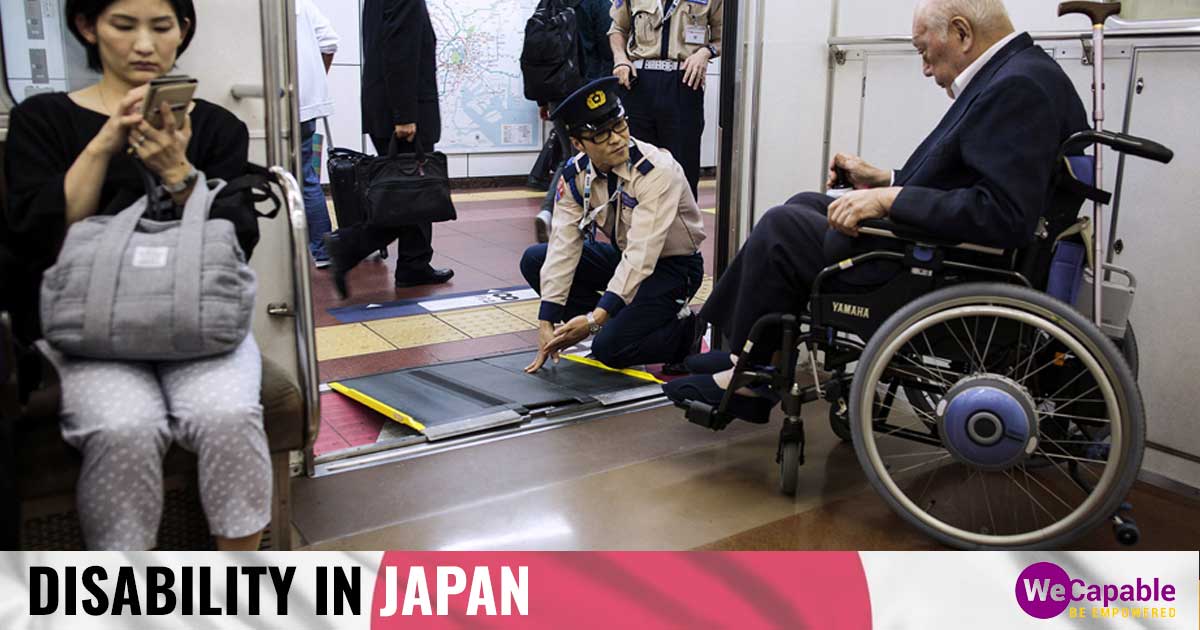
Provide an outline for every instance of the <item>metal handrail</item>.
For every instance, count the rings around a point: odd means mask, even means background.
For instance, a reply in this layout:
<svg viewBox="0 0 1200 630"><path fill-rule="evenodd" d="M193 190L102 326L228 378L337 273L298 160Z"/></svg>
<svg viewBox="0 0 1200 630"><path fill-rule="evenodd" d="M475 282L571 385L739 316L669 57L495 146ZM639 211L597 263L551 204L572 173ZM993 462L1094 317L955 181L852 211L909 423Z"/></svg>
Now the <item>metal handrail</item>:
<svg viewBox="0 0 1200 630"><path fill-rule="evenodd" d="M1157 28L1122 28L1104 32L1107 39L1141 39L1191 37L1200 36L1200 24L1192 26ZM837 36L829 38L828 45L832 50L855 47L896 44L911 44L912 39L911 35L887 35L883 36ZM1093 32L1089 29L1076 31L1040 31L1028 33L1036 41L1061 41L1090 40Z"/></svg>
<svg viewBox="0 0 1200 630"><path fill-rule="evenodd" d="M310 265L307 247L308 233L302 190L296 178L287 170L276 164L269 169L285 192L286 212L290 226L293 276L294 281L293 310L297 340L297 354L300 379L305 401L305 416L307 421L306 448L311 446L317 436L320 421L319 404L319 389Z"/></svg>
<svg viewBox="0 0 1200 630"><path fill-rule="evenodd" d="M231 97L235 100L241 100L249 98L263 98L264 94L263 85L236 84L231 87L230 92Z"/></svg>

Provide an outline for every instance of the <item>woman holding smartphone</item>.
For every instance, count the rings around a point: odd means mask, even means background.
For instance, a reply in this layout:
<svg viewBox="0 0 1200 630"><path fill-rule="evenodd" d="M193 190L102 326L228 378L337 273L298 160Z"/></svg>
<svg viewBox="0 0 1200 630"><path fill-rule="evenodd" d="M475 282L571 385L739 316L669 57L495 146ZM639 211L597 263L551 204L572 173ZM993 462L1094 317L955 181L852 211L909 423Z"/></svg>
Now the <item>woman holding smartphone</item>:
<svg viewBox="0 0 1200 630"><path fill-rule="evenodd" d="M244 124L220 106L196 99L180 127L164 101L157 117L142 115L150 82L169 72L194 35L197 21L192 0L67 0L65 10L68 27L86 49L89 66L103 74L98 83L71 93L42 94L23 101L11 114L5 165L10 201L0 227L0 244L14 252L22 267L18 331L37 331L37 291L43 271L53 263L69 225L96 214L116 214L145 193L135 158L181 206L188 199L200 170L209 178L231 179L245 173L249 135ZM154 547L163 504L162 458L173 439L197 454L202 505L219 550L255 549L270 516L271 468L260 403L261 358L251 334L230 354L190 361L157 363L89 360L64 356L40 343L62 380L62 437L83 453L83 465L77 489L78 509L86 545L92 549L148 549ZM214 209L211 217L231 220L247 257L258 238L254 209Z"/></svg>

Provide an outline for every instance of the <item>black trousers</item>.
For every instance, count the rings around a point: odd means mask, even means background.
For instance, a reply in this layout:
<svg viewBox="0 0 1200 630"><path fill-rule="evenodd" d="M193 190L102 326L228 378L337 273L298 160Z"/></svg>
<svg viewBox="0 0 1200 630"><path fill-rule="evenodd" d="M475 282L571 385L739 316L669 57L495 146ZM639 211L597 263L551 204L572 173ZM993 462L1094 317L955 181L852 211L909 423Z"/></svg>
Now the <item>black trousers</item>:
<svg viewBox="0 0 1200 630"><path fill-rule="evenodd" d="M398 248L395 277L399 281L409 277L422 275L429 271L432 254L432 223L422 223L398 228L382 228L365 225L339 227L336 233L340 242L344 244L343 251L349 259L341 262L351 267L375 251L385 248L394 240L398 243ZM371 136L377 153L386 154L389 149L390 137ZM398 149L401 153L414 151L413 143L399 141Z"/></svg>
<svg viewBox="0 0 1200 630"><path fill-rule="evenodd" d="M704 90L694 90L682 81L683 71L663 71L641 70L632 90L621 90L621 97L625 107L633 137L669 151L684 170L693 194L697 195L700 170L700 147L705 123L704 114Z"/></svg>
<svg viewBox="0 0 1200 630"><path fill-rule="evenodd" d="M770 209L757 223L746 242L715 286L700 315L705 321L719 325L728 335L731 352L741 353L753 325L761 316L778 312L800 314L807 307L813 282L823 267L867 250L894 247L888 240L877 237L848 237L828 227L827 211L832 197L814 193L799 193L782 205ZM860 291L883 284L897 273L899 266L889 261L878 261L856 266L838 275L829 286L835 290L851 292ZM758 339L748 359L759 364L768 362L780 343L778 331L770 331L766 338Z"/></svg>
<svg viewBox="0 0 1200 630"><path fill-rule="evenodd" d="M676 316L695 294L703 280L703 259L699 253L693 255L660 258L654 271L641 285L634 299L614 316L596 336L591 347L594 358L610 367L619 369L634 365L680 361L685 357L693 340L694 324L690 318L681 320ZM567 301L564 318L568 320L593 310L621 260L621 251L607 243L585 241ZM520 268L529 285L540 292L540 273L547 254L547 243L528 247L521 260Z"/></svg>

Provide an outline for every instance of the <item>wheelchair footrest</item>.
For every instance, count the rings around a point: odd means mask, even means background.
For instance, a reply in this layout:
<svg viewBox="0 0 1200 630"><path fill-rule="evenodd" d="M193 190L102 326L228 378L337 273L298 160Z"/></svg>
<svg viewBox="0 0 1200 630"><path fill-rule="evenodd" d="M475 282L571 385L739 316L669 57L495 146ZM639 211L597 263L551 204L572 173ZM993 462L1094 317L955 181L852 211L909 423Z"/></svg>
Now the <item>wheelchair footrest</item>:
<svg viewBox="0 0 1200 630"><path fill-rule="evenodd" d="M688 421L694 424L716 431L724 430L732 420L732 417L724 416L718 413L716 408L703 402L691 401L685 405L681 405L685 411L685 416Z"/></svg>

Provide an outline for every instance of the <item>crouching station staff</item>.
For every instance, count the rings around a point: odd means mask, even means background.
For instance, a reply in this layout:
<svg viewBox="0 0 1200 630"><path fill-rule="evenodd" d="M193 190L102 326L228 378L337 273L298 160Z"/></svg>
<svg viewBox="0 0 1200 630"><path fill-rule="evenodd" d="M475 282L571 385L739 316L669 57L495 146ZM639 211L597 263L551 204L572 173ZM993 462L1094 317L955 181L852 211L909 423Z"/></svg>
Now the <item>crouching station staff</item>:
<svg viewBox="0 0 1200 630"><path fill-rule="evenodd" d="M527 248L519 265L525 278L541 295L539 353L526 372L534 373L550 358L594 334L591 356L612 368L622 368L638 364L679 361L692 349L702 329L687 305L703 281L703 261L698 249L705 237L701 215L682 168L666 151L631 137L615 78L608 77L589 83L563 101L551 116L564 124L578 153L565 167L558 185L550 243Z"/></svg>

